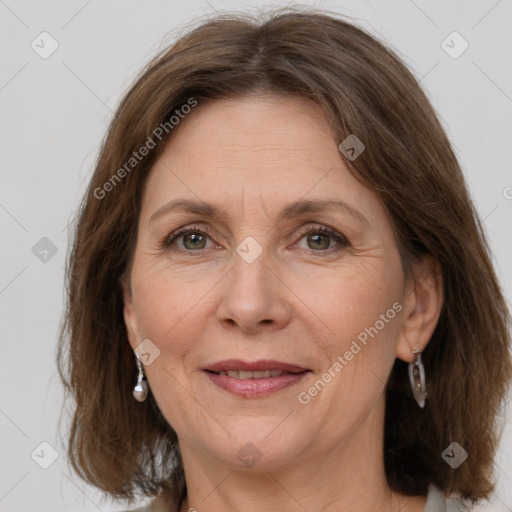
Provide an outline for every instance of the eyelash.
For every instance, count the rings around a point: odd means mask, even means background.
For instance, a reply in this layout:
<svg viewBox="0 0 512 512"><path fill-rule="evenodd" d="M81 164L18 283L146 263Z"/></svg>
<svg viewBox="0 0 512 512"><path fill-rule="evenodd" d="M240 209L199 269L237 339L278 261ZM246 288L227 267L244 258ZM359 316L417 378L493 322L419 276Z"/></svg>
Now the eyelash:
<svg viewBox="0 0 512 512"><path fill-rule="evenodd" d="M334 241L338 243L338 247L333 247L323 250L306 250L307 254L322 255L329 255L342 249L351 246L345 236L326 226L314 227L309 226L299 231L298 236L298 242L306 235L310 234L315 235L317 234L330 236ZM214 235L208 227L201 228L192 226L185 228L180 228L163 239L160 244L162 250L168 250L175 241L181 236L189 234L196 234L205 235L212 239L213 239ZM197 250L179 249L178 251L190 253L200 253L205 251L201 249Z"/></svg>

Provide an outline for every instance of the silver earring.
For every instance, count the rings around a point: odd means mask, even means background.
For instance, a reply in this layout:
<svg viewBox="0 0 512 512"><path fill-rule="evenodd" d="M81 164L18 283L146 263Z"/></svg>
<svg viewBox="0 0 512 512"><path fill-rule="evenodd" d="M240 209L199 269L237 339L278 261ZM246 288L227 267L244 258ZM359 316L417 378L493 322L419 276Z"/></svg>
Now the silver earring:
<svg viewBox="0 0 512 512"><path fill-rule="evenodd" d="M408 370L413 396L420 407L424 408L427 395L426 389L425 370L421 358L421 350L413 350L412 352L415 356L413 362L409 363Z"/></svg>
<svg viewBox="0 0 512 512"><path fill-rule="evenodd" d="M144 373L142 363L140 360L139 355L135 353L136 360L136 364L138 371L137 382L133 390L133 397L139 402L143 402L146 400L148 392L148 385L147 380L144 379Z"/></svg>

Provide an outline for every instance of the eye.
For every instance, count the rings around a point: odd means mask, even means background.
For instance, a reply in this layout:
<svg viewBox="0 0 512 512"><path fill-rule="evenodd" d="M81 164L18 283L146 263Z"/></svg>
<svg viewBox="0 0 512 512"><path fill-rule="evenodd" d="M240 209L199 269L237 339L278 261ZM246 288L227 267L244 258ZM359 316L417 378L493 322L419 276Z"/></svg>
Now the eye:
<svg viewBox="0 0 512 512"><path fill-rule="evenodd" d="M174 244L178 245L176 250L195 252L205 249L209 249L206 246L207 240L212 235L207 228L200 228L190 227L188 228L178 229L162 241L162 249L169 249Z"/></svg>
<svg viewBox="0 0 512 512"><path fill-rule="evenodd" d="M330 253L338 251L349 246L350 245L347 239L342 235L336 231L325 226L313 227L309 226L300 231L301 239L299 240L305 239L307 245L306 249L310 249L312 252L319 253Z"/></svg>
<svg viewBox="0 0 512 512"><path fill-rule="evenodd" d="M351 245L343 235L332 229L325 226L314 227L308 226L299 231L300 241L305 238L307 247L302 247L312 253L329 254L339 251ZM214 235L208 228L199 228L193 226L179 229L167 236L161 243L162 250L168 250L174 245L177 247L173 250L188 252L198 252L220 246L214 244L208 248L207 244L209 239L211 241Z"/></svg>

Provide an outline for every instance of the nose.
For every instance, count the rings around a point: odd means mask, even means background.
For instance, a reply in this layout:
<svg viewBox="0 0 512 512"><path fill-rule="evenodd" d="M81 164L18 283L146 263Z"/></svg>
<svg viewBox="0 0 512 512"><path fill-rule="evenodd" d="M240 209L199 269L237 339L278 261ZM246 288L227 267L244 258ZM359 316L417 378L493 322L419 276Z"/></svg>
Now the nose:
<svg viewBox="0 0 512 512"><path fill-rule="evenodd" d="M279 275L274 265L269 266L270 262L264 249L261 254L252 262L247 261L236 252L233 256L233 267L223 280L222 298L217 311L217 319L227 328L237 328L245 333L256 333L260 331L270 332L285 327L290 321L292 307L288 300L291 292Z"/></svg>

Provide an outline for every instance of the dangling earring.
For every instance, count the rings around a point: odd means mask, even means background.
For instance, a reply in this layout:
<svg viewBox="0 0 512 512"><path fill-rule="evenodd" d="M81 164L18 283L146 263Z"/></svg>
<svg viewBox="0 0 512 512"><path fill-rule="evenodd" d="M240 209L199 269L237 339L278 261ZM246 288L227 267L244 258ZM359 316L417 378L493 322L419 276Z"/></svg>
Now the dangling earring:
<svg viewBox="0 0 512 512"><path fill-rule="evenodd" d="M136 364L138 371L137 382L133 390L133 397L139 402L143 402L146 400L148 392L148 385L147 380L144 379L144 373L142 363L140 360L139 355L135 353L136 360Z"/></svg>
<svg viewBox="0 0 512 512"><path fill-rule="evenodd" d="M413 362L409 363L408 370L413 396L420 407L424 408L427 395L426 389L425 372L424 366L421 359L421 350L413 350L412 352L415 356Z"/></svg>

